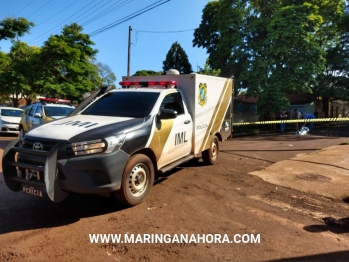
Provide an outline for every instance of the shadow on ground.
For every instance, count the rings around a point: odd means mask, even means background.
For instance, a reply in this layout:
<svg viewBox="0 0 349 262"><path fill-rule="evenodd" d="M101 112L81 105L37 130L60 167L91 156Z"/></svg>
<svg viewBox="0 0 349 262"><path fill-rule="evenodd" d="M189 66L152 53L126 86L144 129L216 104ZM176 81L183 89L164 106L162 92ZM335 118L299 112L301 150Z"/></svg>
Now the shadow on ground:
<svg viewBox="0 0 349 262"><path fill-rule="evenodd" d="M312 255L308 256L301 256L297 257L280 259L274 260L268 260L268 262L274 262L279 261L277 262L286 261L284 262L291 261L300 261L315 262L324 261L322 262L329 261L348 261L349 259L349 251L339 251L337 252L333 252L321 254Z"/></svg>
<svg viewBox="0 0 349 262"><path fill-rule="evenodd" d="M349 217L344 218L340 219L337 220L331 217L326 217L322 219L325 223L325 225L313 225L305 226L304 229L305 230L312 233L318 233L328 231L337 234L349 233ZM348 259L349 261L349 257L348 255Z"/></svg>

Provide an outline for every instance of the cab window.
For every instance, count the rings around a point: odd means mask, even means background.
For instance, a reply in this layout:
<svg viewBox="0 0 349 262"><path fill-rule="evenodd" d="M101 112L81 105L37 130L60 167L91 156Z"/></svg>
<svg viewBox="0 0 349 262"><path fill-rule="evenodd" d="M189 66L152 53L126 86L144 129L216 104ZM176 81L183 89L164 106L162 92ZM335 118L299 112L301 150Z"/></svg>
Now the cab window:
<svg viewBox="0 0 349 262"><path fill-rule="evenodd" d="M35 106L32 106L30 109L28 114L29 116L33 116L36 108Z"/></svg>
<svg viewBox="0 0 349 262"><path fill-rule="evenodd" d="M30 110L31 106L27 106L24 111L24 114L27 115L28 115L28 114Z"/></svg>
<svg viewBox="0 0 349 262"><path fill-rule="evenodd" d="M171 109L177 111L177 115L184 114L184 111L182 99L180 93L174 93L166 95L160 107L160 109Z"/></svg>
<svg viewBox="0 0 349 262"><path fill-rule="evenodd" d="M37 106L36 111L35 109L35 113L40 113L41 115L42 111L42 106Z"/></svg>

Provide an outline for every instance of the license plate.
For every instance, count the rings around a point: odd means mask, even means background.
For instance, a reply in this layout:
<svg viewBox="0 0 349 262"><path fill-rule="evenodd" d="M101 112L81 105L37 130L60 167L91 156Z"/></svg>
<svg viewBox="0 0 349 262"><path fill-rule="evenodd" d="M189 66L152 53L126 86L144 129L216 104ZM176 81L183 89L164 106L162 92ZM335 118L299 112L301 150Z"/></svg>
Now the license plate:
<svg viewBox="0 0 349 262"><path fill-rule="evenodd" d="M22 184L22 190L24 193L40 197L43 197L43 188L41 187L35 186L24 184Z"/></svg>

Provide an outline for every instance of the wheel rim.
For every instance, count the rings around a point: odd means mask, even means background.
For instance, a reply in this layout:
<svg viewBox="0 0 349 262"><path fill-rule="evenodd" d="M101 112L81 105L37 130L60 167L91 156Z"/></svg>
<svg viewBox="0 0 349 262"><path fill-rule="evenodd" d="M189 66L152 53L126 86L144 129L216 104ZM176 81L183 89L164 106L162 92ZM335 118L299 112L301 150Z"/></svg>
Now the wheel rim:
<svg viewBox="0 0 349 262"><path fill-rule="evenodd" d="M147 168L144 164L137 164L132 170L129 176L129 187L130 193L134 196L139 196L143 194L144 193L147 186L148 175L147 170L146 172Z"/></svg>
<svg viewBox="0 0 349 262"><path fill-rule="evenodd" d="M211 156L212 160L216 161L215 160L217 159L218 151L218 146L216 142L217 141L213 141L211 147Z"/></svg>

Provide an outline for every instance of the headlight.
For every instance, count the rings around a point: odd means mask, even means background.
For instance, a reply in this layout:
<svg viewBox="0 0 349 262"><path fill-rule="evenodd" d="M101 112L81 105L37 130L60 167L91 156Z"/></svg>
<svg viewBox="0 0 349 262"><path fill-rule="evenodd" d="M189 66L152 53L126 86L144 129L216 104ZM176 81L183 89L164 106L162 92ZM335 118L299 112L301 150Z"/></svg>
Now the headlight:
<svg viewBox="0 0 349 262"><path fill-rule="evenodd" d="M92 140L88 141L72 143L71 146L72 150L76 156L92 154L104 152L105 153L109 153L115 150L118 150L122 145L125 139L125 135L121 135L108 137L103 139Z"/></svg>
<svg viewBox="0 0 349 262"><path fill-rule="evenodd" d="M76 156L81 155L92 154L102 152L105 148L106 144L100 139L96 140L86 141L83 142L73 143L71 145L73 151Z"/></svg>
<svg viewBox="0 0 349 262"><path fill-rule="evenodd" d="M126 137L123 133L122 135L108 137L104 139L107 143L107 148L104 153L109 153L115 150L117 150L121 147L125 140L125 136Z"/></svg>
<svg viewBox="0 0 349 262"><path fill-rule="evenodd" d="M1 120L3 124L11 124L11 122L6 122L8 121Z"/></svg>

